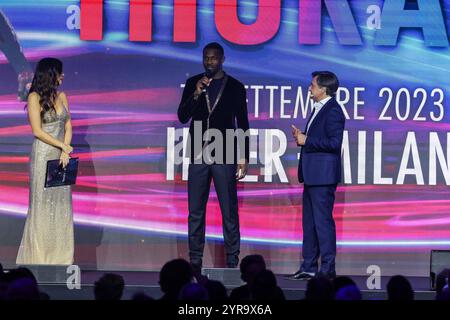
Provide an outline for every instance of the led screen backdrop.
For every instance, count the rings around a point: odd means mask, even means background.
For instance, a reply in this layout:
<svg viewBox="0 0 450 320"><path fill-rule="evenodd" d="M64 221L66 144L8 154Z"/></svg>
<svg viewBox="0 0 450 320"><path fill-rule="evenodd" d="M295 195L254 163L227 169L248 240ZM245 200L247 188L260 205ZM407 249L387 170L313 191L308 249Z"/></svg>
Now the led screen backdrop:
<svg viewBox="0 0 450 320"><path fill-rule="evenodd" d="M308 92L311 71L329 69L338 75L341 85L338 97L347 118L343 149L343 184L338 187L334 216L336 221L338 242L337 272L341 274L365 274L368 266L379 265L384 274L428 275L429 250L450 248L450 147L448 99L450 82L448 38L450 1L426 0L347 1L343 0L249 1L224 0L126 1L52 1L0 0L0 261L7 266L14 265L27 211L28 199L28 157L33 139L24 108L22 87L39 59L48 56L59 57L64 63L65 80L62 89L68 94L72 117L75 153L80 159L80 175L72 193L76 226L76 263L86 268L133 270L159 269L164 262L175 257L187 257L187 164L182 151L186 131L175 115L186 78L202 71L202 46L214 40L225 47L225 71L246 84L250 125L252 130L250 175L239 185L239 206L242 240L242 256L251 253L262 253L275 273L296 271L301 249L301 186L297 180L298 149L291 137L290 126L304 127L312 105ZM222 228L218 201L212 188L207 210L207 245L205 249L205 266L223 267Z"/></svg>

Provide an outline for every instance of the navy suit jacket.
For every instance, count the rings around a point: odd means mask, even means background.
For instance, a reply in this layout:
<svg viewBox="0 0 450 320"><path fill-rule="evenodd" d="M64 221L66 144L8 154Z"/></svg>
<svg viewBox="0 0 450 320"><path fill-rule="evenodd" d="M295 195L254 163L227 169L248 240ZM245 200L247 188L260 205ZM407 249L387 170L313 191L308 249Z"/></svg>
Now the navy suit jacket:
<svg viewBox="0 0 450 320"><path fill-rule="evenodd" d="M345 125L345 117L340 106L333 97L320 110L311 124L308 132L306 142L301 150L298 171L298 176L299 182L308 185L327 185L340 183L341 177L341 151L344 127Z"/></svg>

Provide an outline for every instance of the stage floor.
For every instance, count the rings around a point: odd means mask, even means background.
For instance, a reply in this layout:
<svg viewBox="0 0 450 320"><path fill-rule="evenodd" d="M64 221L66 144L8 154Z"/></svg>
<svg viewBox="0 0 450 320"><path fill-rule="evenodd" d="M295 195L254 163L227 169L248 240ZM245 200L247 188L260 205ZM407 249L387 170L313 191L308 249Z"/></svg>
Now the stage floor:
<svg viewBox="0 0 450 320"><path fill-rule="evenodd" d="M159 277L159 271L106 271L81 270L81 288L70 290L64 280L69 276L64 268L49 269L42 267L37 268L28 266L37 277L41 290L47 293L52 300L94 300L93 290L95 281L101 277L104 273L110 272L119 274L124 278L125 284L123 299L128 301L136 292L143 292L157 300L162 296L158 283ZM234 288L241 285L240 274L239 269L205 268L202 273L212 279L221 281L230 292ZM278 285L284 292L286 299L291 300L299 300L304 298L307 282L305 281L296 281L284 279L284 275L276 275ZM350 276L359 287L365 300L383 300L387 299L386 287L389 277L381 277L381 289L368 290L367 285L367 276ZM435 292L430 289L430 280L426 277L407 277L415 292L415 296L416 300L434 300L435 296Z"/></svg>

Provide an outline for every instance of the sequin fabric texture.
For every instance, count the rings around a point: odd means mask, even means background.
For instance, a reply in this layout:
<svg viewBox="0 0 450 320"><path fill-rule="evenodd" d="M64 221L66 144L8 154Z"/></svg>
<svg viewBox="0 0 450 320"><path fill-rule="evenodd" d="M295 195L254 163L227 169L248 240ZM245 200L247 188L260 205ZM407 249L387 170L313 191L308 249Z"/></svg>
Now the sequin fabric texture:
<svg viewBox="0 0 450 320"><path fill-rule="evenodd" d="M35 138L30 157L30 169L29 207L23 235L16 262L18 264L69 265L73 263L74 247L72 202L71 186L44 188L46 171L46 164L48 160L59 159L61 150ZM45 113L42 119L42 130L61 141L64 141L64 127L69 115L64 106L62 113L58 115L54 110Z"/></svg>

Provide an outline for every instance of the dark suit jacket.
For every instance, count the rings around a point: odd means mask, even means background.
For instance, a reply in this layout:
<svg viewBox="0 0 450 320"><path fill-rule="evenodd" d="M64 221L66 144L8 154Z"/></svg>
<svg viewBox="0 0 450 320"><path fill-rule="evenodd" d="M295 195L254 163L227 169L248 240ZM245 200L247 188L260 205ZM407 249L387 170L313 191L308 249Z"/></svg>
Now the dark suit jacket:
<svg viewBox="0 0 450 320"><path fill-rule="evenodd" d="M194 93L198 80L205 74L199 74L187 79L178 111L178 117L180 122L184 124L191 120L189 132L191 138L188 144L188 155L193 163L194 145L192 142L195 136L194 127L194 121L202 121L202 128L201 137L208 128L219 130L222 134L223 138L223 163L226 163L226 148L227 144L233 143L230 139L226 140L226 130L239 128L248 133L249 125L247 112L246 91L244 85L233 77L226 75L228 78L222 94L218 103L211 113L208 109L206 100L206 96L203 92L196 101L194 98ZM245 138L244 154L240 158L244 157L248 162L249 158L249 138ZM233 162L236 163L237 149L237 139L234 138L234 158ZM215 103L211 100L211 106Z"/></svg>
<svg viewBox="0 0 450 320"><path fill-rule="evenodd" d="M331 98L321 109L311 124L308 132L306 142L301 151L298 172L298 176L299 182L303 182L307 185L327 185L340 183L341 177L341 151L344 127L345 125L345 117L340 106L334 98Z"/></svg>

